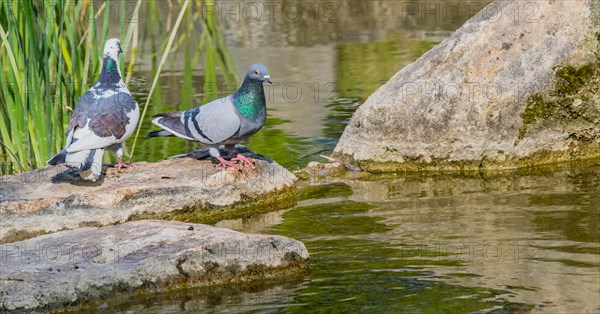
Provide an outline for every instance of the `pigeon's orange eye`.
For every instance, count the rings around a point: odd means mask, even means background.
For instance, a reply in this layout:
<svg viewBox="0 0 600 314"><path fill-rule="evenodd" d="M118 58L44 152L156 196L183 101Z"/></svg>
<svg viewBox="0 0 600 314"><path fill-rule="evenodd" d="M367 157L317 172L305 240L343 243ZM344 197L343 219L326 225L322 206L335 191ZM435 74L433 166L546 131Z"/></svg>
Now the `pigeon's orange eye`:
<svg viewBox="0 0 600 314"><path fill-rule="evenodd" d="M259 74L258 70L255 70L253 71L255 75L259 75Z"/></svg>

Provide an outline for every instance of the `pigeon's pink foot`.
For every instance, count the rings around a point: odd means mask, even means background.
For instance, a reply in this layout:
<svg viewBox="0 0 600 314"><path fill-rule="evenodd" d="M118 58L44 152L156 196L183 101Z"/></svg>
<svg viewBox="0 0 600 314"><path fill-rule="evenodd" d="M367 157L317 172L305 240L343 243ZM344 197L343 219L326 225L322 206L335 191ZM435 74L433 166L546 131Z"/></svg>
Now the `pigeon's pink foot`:
<svg viewBox="0 0 600 314"><path fill-rule="evenodd" d="M253 170L254 168L255 170L255 161L252 159L242 154L240 154L238 153L236 157L231 160L234 161L238 161L242 163L245 163L251 166Z"/></svg>
<svg viewBox="0 0 600 314"><path fill-rule="evenodd" d="M237 167L235 163L234 162L225 160L222 156L218 156L217 159L217 160L221 163L216 166L221 167L222 167L226 169L229 167L234 169L237 170Z"/></svg>
<svg viewBox="0 0 600 314"><path fill-rule="evenodd" d="M124 168L128 168L132 167L132 165L126 164L123 162L121 158L118 159L118 164L116 166L117 170L119 170L119 171Z"/></svg>
<svg viewBox="0 0 600 314"><path fill-rule="evenodd" d="M132 166L132 165L124 163L125 162L120 161L117 166L118 169L127 168L133 167Z"/></svg>

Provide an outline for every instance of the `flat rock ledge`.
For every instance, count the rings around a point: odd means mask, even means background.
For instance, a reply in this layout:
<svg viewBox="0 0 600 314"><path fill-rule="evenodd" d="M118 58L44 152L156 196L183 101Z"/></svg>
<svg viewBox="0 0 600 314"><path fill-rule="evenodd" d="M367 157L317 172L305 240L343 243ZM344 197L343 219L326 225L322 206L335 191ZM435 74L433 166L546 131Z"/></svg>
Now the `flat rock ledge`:
<svg viewBox="0 0 600 314"><path fill-rule="evenodd" d="M286 276L305 271L308 267L309 255L304 244L296 240L280 236L247 234L206 225L167 221L143 220L105 227L90 227L54 233L19 242L0 245L0 311L49 310L69 306L91 307L116 294L161 290L186 286L201 286Z"/></svg>
<svg viewBox="0 0 600 314"><path fill-rule="evenodd" d="M150 219L176 220L203 223L213 223L221 219L246 217L260 212L288 208L295 204L296 177L274 161L265 158L257 160L256 169L246 167L240 171L216 169L210 161L191 158L174 158L155 163L136 163L123 174L115 175L112 168L96 182L82 181L75 172L63 166L46 167L32 172L0 177L0 243L14 242L43 234L82 227L111 225L133 220Z"/></svg>

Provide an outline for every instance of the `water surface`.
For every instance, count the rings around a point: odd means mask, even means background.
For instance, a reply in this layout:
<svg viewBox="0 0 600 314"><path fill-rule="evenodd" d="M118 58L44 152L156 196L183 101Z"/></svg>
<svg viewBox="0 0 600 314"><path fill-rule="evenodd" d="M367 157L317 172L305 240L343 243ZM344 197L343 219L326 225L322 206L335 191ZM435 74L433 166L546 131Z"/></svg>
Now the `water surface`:
<svg viewBox="0 0 600 314"><path fill-rule="evenodd" d="M247 312L375 312L437 313L494 312L600 313L599 175L598 160L487 175L415 173L352 177L330 182L304 182L295 208L246 219L221 222L217 225L248 232L281 234L304 241L312 257L312 273L281 282L182 290L177 292L141 296L108 302L113 310L158 313L203 312L226 313ZM239 73L255 62L265 62L276 85L267 86L269 118L266 126L246 144L253 150L272 158L289 169L294 169L331 152L352 113L374 91L398 70L418 57L461 25L470 15L463 12L459 18L451 19L443 14L448 2L422 1L336 1L336 20L316 20L309 13L295 19L258 20L222 18L221 23ZM201 104L203 79L202 66L186 64L185 52L179 50L172 55L150 107L150 113L188 109ZM135 160L157 160L194 149L196 145L180 139L144 139L136 150ZM144 99L148 81L156 64L155 58L142 58L133 84L140 101ZM407 5L427 6L434 15L407 14ZM481 8L490 1L458 1L462 8ZM144 46L147 51L153 49L152 37L147 36ZM237 2L242 10L248 2ZM147 122L144 131L152 129Z"/></svg>
<svg viewBox="0 0 600 314"><path fill-rule="evenodd" d="M562 165L556 165L484 176L476 174L421 174L371 175L326 182L314 182L301 189L297 207L246 219L223 221L216 225L246 232L280 234L304 241L311 255L311 273L284 282L203 289L190 289L168 294L157 294L116 303L114 309L141 311L152 313L204 312L219 313L255 312L266 313L294 312L303 313L359 312L453 313L476 312L509 313L539 312L552 313L598 313L600 309L600 250L599 237L600 171L598 160Z"/></svg>

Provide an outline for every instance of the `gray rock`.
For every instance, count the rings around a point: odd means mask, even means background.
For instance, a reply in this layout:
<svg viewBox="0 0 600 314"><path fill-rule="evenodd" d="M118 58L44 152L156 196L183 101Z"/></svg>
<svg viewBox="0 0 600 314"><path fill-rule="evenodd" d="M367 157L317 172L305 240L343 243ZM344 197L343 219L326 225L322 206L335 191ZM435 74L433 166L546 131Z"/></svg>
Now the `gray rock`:
<svg viewBox="0 0 600 314"><path fill-rule="evenodd" d="M48 309L90 301L92 303L122 292L156 291L184 286L198 286L284 276L306 269L309 255L303 243L286 237L270 235L253 235L205 225L176 222L145 220L98 228L90 227L60 232L0 246L0 310L27 310L43 308Z"/></svg>
<svg viewBox="0 0 600 314"><path fill-rule="evenodd" d="M335 150L334 157L357 164L371 171L387 171L421 169L454 169L509 168L533 164L600 156L600 99L598 87L600 82L600 3L596 0L576 0L572 1L495 1L467 22L447 39L417 60L400 71L373 94L361 105L352 118Z"/></svg>
<svg viewBox="0 0 600 314"><path fill-rule="evenodd" d="M295 176L273 161L257 160L257 169L244 168L242 172L218 170L211 162L185 158L177 158L154 163L137 163L125 173L116 177L111 171L99 181L93 183L79 179L77 175L63 166L48 167L27 173L0 177L0 243L20 240L41 234L80 227L108 225L132 220L147 219L171 219L207 223L212 223L224 218L243 217L256 213L291 207L295 204Z"/></svg>

